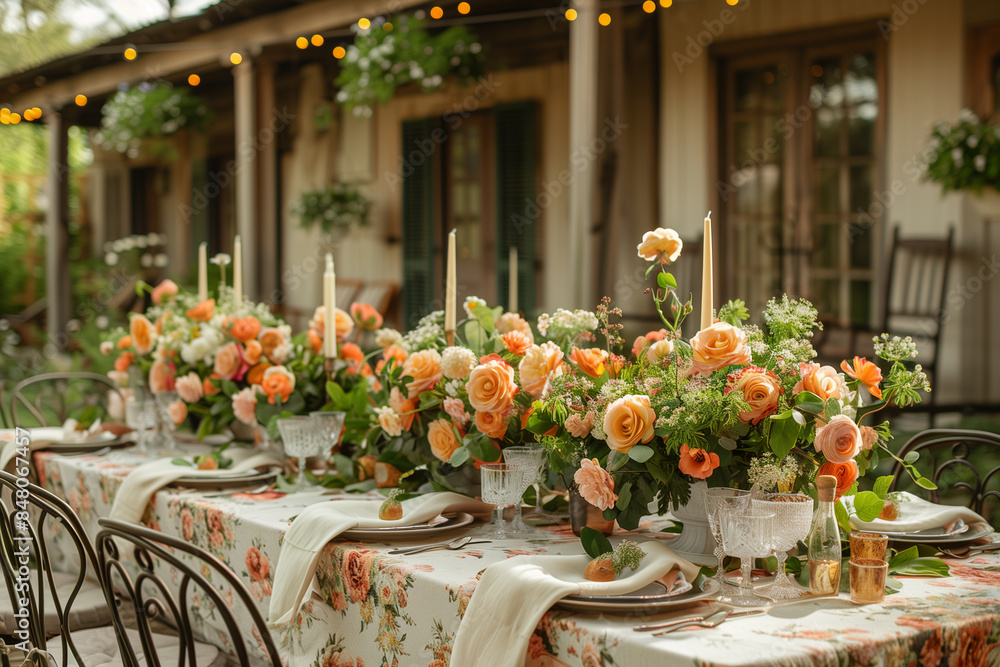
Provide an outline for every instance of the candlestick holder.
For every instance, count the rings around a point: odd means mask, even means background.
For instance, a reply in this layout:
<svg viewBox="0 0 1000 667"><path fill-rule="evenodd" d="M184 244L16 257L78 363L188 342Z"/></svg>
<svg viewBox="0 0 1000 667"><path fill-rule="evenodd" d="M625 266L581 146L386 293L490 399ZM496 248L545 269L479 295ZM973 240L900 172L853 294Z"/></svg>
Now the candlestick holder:
<svg viewBox="0 0 1000 667"><path fill-rule="evenodd" d="M455 332L452 328L452 330L445 330L446 343L449 347L454 345Z"/></svg>
<svg viewBox="0 0 1000 667"><path fill-rule="evenodd" d="M336 370L336 363L337 359L334 357L324 357L324 370L326 374L328 382L329 381L333 382Z"/></svg>

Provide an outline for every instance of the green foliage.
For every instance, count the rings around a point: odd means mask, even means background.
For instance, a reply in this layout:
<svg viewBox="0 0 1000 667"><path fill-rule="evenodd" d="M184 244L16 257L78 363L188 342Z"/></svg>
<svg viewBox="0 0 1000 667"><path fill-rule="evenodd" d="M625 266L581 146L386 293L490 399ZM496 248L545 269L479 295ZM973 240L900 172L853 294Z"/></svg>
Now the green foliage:
<svg viewBox="0 0 1000 667"><path fill-rule="evenodd" d="M185 127L203 129L211 119L211 114L203 102L186 88L175 88L168 84L153 84L145 82L136 87L119 91L107 101L102 109L101 129L94 138L106 150L115 150L121 153L126 153L131 157L137 156L140 142L145 139L154 139L168 136Z"/></svg>
<svg viewBox="0 0 1000 667"><path fill-rule="evenodd" d="M367 226L370 203L356 188L348 184L337 183L332 186L312 189L303 193L293 208L293 213L299 217L301 226L307 229L318 225L326 234L337 228L347 229L352 225Z"/></svg>
<svg viewBox="0 0 1000 667"><path fill-rule="evenodd" d="M974 113L965 108L953 125L942 123L935 128L931 135L930 146L933 150L933 156L926 165L926 178L940 184L944 193L954 190L971 190L979 194L985 186L1000 191L1000 127L980 121Z"/></svg>
<svg viewBox="0 0 1000 667"><path fill-rule="evenodd" d="M611 553L613 549L606 536L592 528L585 526L581 531L581 542L587 554L592 558L596 558L606 553Z"/></svg>

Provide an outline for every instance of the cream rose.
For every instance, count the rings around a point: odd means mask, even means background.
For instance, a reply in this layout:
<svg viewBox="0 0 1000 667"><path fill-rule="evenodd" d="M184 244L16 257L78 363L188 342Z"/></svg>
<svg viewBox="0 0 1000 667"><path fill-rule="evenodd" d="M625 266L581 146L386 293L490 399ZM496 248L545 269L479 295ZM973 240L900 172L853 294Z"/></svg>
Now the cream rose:
<svg viewBox="0 0 1000 667"><path fill-rule="evenodd" d="M750 350L746 343L746 336L742 330L724 322L716 322L707 328L700 331L691 339L694 362L691 369L691 374L698 373L708 376L714 371L732 365L745 365L751 363L751 355Z"/></svg>
<svg viewBox="0 0 1000 667"><path fill-rule="evenodd" d="M641 395L627 395L613 402L608 408L605 414L603 425L609 447L619 452L626 453L636 444L649 442L653 438L656 415L650 404L649 397Z"/></svg>
<svg viewBox="0 0 1000 667"><path fill-rule="evenodd" d="M853 459L861 449L862 441L860 430L852 419L844 415L836 415L826 425L817 430L814 445L816 451L821 452L829 462L837 464L843 464Z"/></svg>
<svg viewBox="0 0 1000 667"><path fill-rule="evenodd" d="M517 387L514 381L514 369L504 362L493 359L473 369L466 384L470 404L475 410L480 411L503 413L509 408L517 391Z"/></svg>
<svg viewBox="0 0 1000 667"><path fill-rule="evenodd" d="M458 441L455 435L454 428L448 420L443 419L439 419L431 422L428 428L428 439L433 455L442 461L447 462L459 445Z"/></svg>
<svg viewBox="0 0 1000 667"><path fill-rule="evenodd" d="M141 315L133 315L130 321L130 334L133 346L138 354L146 354L152 350L155 344L155 331L153 325L145 316Z"/></svg>
<svg viewBox="0 0 1000 667"><path fill-rule="evenodd" d="M670 229L659 228L644 234L641 242L637 247L639 257L649 261L657 260L665 264L675 261L681 253L684 244L675 230Z"/></svg>
<svg viewBox="0 0 1000 667"><path fill-rule="evenodd" d="M843 393L844 381L836 369L831 366L821 366L815 363L806 363L799 365L802 378L793 388L793 392L797 394L803 391L809 391L823 400L830 398L840 399L844 397Z"/></svg>
<svg viewBox="0 0 1000 667"><path fill-rule="evenodd" d="M377 408L375 410L379 424L388 436L393 437L401 436L402 431L402 427L399 415L390 407L386 406L387 407Z"/></svg>
<svg viewBox="0 0 1000 667"><path fill-rule="evenodd" d="M525 391L535 398L542 398L546 392L549 380L563 374L563 352L554 342L547 342L540 346L533 346L520 361L518 368L521 384Z"/></svg>
<svg viewBox="0 0 1000 667"><path fill-rule="evenodd" d="M441 355L435 350L430 349L411 354L403 364L403 376L413 378L406 384L410 399L433 387L442 378Z"/></svg>
<svg viewBox="0 0 1000 667"><path fill-rule="evenodd" d="M655 363L671 354L674 349L674 345L672 341L667 339L661 339L646 348L646 354L647 360L651 363Z"/></svg>

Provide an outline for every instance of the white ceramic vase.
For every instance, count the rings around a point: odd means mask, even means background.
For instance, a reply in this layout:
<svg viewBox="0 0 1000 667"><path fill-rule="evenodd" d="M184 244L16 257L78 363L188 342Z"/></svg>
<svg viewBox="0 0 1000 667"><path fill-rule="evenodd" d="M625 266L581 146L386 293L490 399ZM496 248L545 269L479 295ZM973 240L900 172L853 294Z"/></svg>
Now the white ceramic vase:
<svg viewBox="0 0 1000 667"><path fill-rule="evenodd" d="M715 541L708 522L705 493L708 487L707 483L702 480L691 485L691 496L688 502L670 513L673 518L683 524L683 530L677 538L669 543L670 548L674 550L677 554L699 565L716 565L717 561L713 553L715 546Z"/></svg>

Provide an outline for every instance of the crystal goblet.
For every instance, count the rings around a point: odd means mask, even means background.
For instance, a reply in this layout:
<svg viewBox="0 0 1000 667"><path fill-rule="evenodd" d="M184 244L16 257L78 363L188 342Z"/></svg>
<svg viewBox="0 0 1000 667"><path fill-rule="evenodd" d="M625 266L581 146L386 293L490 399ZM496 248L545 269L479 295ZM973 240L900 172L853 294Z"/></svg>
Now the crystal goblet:
<svg viewBox="0 0 1000 667"><path fill-rule="evenodd" d="M331 470L334 454L339 450L338 446L346 416L345 412L322 411L310 412L310 418L313 422L318 440L319 453L327 473Z"/></svg>
<svg viewBox="0 0 1000 667"><path fill-rule="evenodd" d="M126 424L136 432L136 449L139 453L146 454L150 439L150 430L156 427L156 412L157 406L153 400L131 400L125 403Z"/></svg>
<svg viewBox="0 0 1000 667"><path fill-rule="evenodd" d="M715 579L721 583L729 583L724 571L724 562L725 554L722 544L719 519L720 515L744 511L750 507L751 491L725 487L714 487L706 490L706 510L710 528L716 543L714 554L718 561Z"/></svg>
<svg viewBox="0 0 1000 667"><path fill-rule="evenodd" d="M774 513L751 510L722 514L718 517L724 550L726 554L738 557L741 563L742 580L737 593L728 600L728 604L741 607L766 605L770 603L770 599L756 595L751 582L751 576L754 558L769 555L773 549Z"/></svg>
<svg viewBox="0 0 1000 667"><path fill-rule="evenodd" d="M778 561L776 574L772 583L759 589L760 593L772 599L792 599L800 597L806 591L785 574L785 565L789 550L795 547L799 541L806 539L810 529L813 513L813 499L803 494L794 494L776 493L763 500L754 499L752 503L753 509L765 512L773 512L775 516L773 537L775 554Z"/></svg>
<svg viewBox="0 0 1000 667"><path fill-rule="evenodd" d="M296 491L302 491L309 488L306 477L306 459L310 456L315 456L319 446L319 439L316 435L314 423L309 417L299 416L279 419L277 421L284 445L286 455L298 459L298 473L296 481Z"/></svg>
<svg viewBox="0 0 1000 667"><path fill-rule="evenodd" d="M545 450L538 446L515 446L503 449L503 457L505 462L521 469L523 473L521 497L529 486L535 484L544 465L544 458ZM519 535L529 531L529 526L524 522L522 517L521 498L515 504L515 516L513 522L513 531Z"/></svg>
<svg viewBox="0 0 1000 667"><path fill-rule="evenodd" d="M518 500L523 492L523 481L524 473L523 469L510 464L500 463L490 463L481 466L482 501L495 505L492 524L487 533L491 538L497 540L506 538L511 535L506 528L503 516L504 508Z"/></svg>

